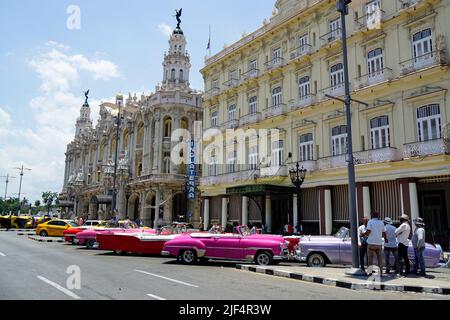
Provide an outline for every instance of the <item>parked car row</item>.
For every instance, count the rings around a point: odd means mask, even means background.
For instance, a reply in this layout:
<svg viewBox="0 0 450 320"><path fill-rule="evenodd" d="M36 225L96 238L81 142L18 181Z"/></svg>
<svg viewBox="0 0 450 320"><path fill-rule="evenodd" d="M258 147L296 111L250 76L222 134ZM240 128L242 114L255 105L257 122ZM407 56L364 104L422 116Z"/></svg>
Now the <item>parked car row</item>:
<svg viewBox="0 0 450 320"><path fill-rule="evenodd" d="M81 228L72 221L55 219L39 225L35 232L42 236L64 236L66 242L76 245L85 246L89 249L97 249L115 252L117 254L129 253L158 255L172 257L185 264L192 264L198 261L219 260L241 261L247 263L254 263L265 266L277 264L282 261L289 261L306 262L309 267L324 267L328 264L351 264L351 244L349 228L342 227L335 236L288 236L261 234L245 226L238 226L230 233L223 232L221 226L214 226L208 231L200 231L185 223L176 223L156 230L144 227L140 228L133 223L127 222L125 229L125 222L121 221L114 225L104 221L87 221ZM427 268L439 267L442 257L442 250L437 246L427 244L425 252L425 259ZM415 254L410 245L409 254L412 260Z"/></svg>

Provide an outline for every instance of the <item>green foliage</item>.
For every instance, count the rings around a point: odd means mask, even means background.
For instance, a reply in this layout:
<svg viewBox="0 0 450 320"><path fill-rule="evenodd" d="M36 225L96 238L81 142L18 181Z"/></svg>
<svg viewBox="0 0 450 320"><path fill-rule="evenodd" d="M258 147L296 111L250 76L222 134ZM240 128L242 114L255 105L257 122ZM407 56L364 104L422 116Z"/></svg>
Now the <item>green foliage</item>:
<svg viewBox="0 0 450 320"><path fill-rule="evenodd" d="M41 205L41 204L40 200L36 200L34 204L35 207L40 207Z"/></svg>
<svg viewBox="0 0 450 320"><path fill-rule="evenodd" d="M17 198L11 198L6 200L2 198L0 198L0 213L4 214L5 215L10 213L8 212L16 213L18 213L17 212L19 208L19 199Z"/></svg>
<svg viewBox="0 0 450 320"><path fill-rule="evenodd" d="M55 202L56 205L58 203L57 199L58 195L56 192L47 191L42 193L43 205L47 208L47 212L50 213L50 210L52 206Z"/></svg>

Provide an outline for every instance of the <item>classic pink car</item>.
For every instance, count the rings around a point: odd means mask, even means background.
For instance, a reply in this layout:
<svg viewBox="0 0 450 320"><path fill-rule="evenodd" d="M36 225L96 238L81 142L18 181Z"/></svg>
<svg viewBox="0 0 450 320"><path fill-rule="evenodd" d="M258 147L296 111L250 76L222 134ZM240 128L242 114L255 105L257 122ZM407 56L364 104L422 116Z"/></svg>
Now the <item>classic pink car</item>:
<svg viewBox="0 0 450 320"><path fill-rule="evenodd" d="M280 236L251 234L248 228L244 227L237 227L234 233L217 233L221 231L213 228L209 233L194 233L176 238L165 243L162 255L176 257L186 264L194 264L198 259L203 260L215 259L252 262L253 261L259 265L268 265L275 264L288 258L288 243Z"/></svg>

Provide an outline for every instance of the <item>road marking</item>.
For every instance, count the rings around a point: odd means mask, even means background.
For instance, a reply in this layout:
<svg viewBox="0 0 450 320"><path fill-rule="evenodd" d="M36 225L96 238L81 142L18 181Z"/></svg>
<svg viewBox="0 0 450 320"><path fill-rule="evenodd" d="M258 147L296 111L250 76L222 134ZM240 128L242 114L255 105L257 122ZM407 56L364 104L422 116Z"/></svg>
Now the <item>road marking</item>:
<svg viewBox="0 0 450 320"><path fill-rule="evenodd" d="M181 284L192 287L198 288L199 286L188 283L174 279L173 279L166 277L154 274L140 270L134 270L137 272L145 274L156 277L170 281Z"/></svg>
<svg viewBox="0 0 450 320"><path fill-rule="evenodd" d="M44 277L40 276L37 276L37 278L50 285L67 295L73 298L74 299L81 299L80 297L75 294L71 291L49 280Z"/></svg>
<svg viewBox="0 0 450 320"><path fill-rule="evenodd" d="M3 253L1 252L0 252L0 256L5 257L7 256Z"/></svg>
<svg viewBox="0 0 450 320"><path fill-rule="evenodd" d="M162 300L160 301L167 300L167 299L162 298L158 296L152 294L148 294L146 295L157 300Z"/></svg>

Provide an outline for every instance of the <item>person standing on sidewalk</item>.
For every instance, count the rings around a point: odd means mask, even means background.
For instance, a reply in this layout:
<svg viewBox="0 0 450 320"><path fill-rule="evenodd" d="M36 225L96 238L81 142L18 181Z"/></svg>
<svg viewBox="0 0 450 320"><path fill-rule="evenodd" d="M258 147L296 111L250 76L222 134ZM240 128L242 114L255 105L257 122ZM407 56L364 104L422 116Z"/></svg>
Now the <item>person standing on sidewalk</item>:
<svg viewBox="0 0 450 320"><path fill-rule="evenodd" d="M384 219L384 222L386 230L386 234L388 241L384 246L386 275L387 274L389 274L391 269L390 262L390 257L392 253L395 262L394 265L398 272L399 269L398 256L398 248L397 239L395 233L396 229L392 224L392 220L389 216Z"/></svg>
<svg viewBox="0 0 450 320"><path fill-rule="evenodd" d="M425 225L422 218L417 218L413 221L416 227L413 234L412 240L412 244L414 249L415 257L415 264L412 273L417 274L420 267L420 275L426 278L426 270L424 256L423 254L425 249L425 228L424 230Z"/></svg>
<svg viewBox="0 0 450 320"><path fill-rule="evenodd" d="M360 267L364 272L365 270L365 265L367 262L367 236L365 236L365 234L367 230L367 224L369 220L367 217L364 217L361 222L362 222L358 229L359 249Z"/></svg>
<svg viewBox="0 0 450 320"><path fill-rule="evenodd" d="M408 254L409 241L409 237L411 230L409 223L409 215L402 215L400 219L401 225L396 229L395 233L397 237L398 243L398 253L399 271L400 275L406 275L410 273L410 264Z"/></svg>
<svg viewBox="0 0 450 320"><path fill-rule="evenodd" d="M369 269L373 264L373 259L376 255L378 264L380 277L382 276L382 272L383 264L382 254L383 238L386 243L388 243L388 240L386 236L386 229L383 222L379 220L380 214L377 212L373 212L369 221L367 225L367 230L365 234L368 238L367 237L368 249L368 261Z"/></svg>

